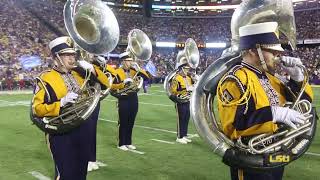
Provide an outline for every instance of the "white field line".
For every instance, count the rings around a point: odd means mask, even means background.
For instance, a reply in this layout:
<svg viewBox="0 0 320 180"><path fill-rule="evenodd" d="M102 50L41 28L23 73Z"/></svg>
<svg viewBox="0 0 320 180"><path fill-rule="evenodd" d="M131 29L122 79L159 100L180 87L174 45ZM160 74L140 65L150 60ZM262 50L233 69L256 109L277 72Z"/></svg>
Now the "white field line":
<svg viewBox="0 0 320 180"><path fill-rule="evenodd" d="M164 93L167 91L161 90L154 90L152 91Z"/></svg>
<svg viewBox="0 0 320 180"><path fill-rule="evenodd" d="M100 167L104 167L108 166L108 165L102 162L98 161L96 161L96 164Z"/></svg>
<svg viewBox="0 0 320 180"><path fill-rule="evenodd" d="M31 101L12 101L0 100L0 107L4 107L15 106L30 106Z"/></svg>
<svg viewBox="0 0 320 180"><path fill-rule="evenodd" d="M178 132L174 131L167 130L165 129L155 128L144 126L139 125L135 125L135 127L144 128L142 129L147 129L155 131L159 131L169 133L175 134ZM108 122L117 123L119 122L117 121L115 121L102 118L99 118L99 120ZM188 134L188 137L192 138L193 137L200 137L196 134Z"/></svg>
<svg viewBox="0 0 320 180"><path fill-rule="evenodd" d="M155 96L164 97L163 93L161 96L161 94L147 93L139 93L138 96Z"/></svg>
<svg viewBox="0 0 320 180"><path fill-rule="evenodd" d="M32 172L27 172L30 174L34 177L39 180L50 180L50 178L46 176L45 176L39 172L35 171L30 171Z"/></svg>
<svg viewBox="0 0 320 180"><path fill-rule="evenodd" d="M309 152L304 153L308 155L319 156L320 158L320 154L319 153Z"/></svg>
<svg viewBox="0 0 320 180"><path fill-rule="evenodd" d="M142 155L146 153L144 152L135 150L129 149L128 151Z"/></svg>
<svg viewBox="0 0 320 180"><path fill-rule="evenodd" d="M157 106L170 107L174 108L174 107L173 103L172 105L166 104L158 104L143 102L139 102L139 104L152 105ZM115 102L119 100L116 100L106 99L106 101L108 101Z"/></svg>
<svg viewBox="0 0 320 180"><path fill-rule="evenodd" d="M26 90L18 91L20 90L16 90L14 91L0 91L0 95L12 95L27 94L33 94L33 91L31 90Z"/></svg>
<svg viewBox="0 0 320 180"><path fill-rule="evenodd" d="M168 141L156 139L152 139L150 140L163 143L170 144L174 144L176 143Z"/></svg>
<svg viewBox="0 0 320 180"><path fill-rule="evenodd" d="M158 84L160 85L150 85L152 86L148 88L163 88L163 84Z"/></svg>

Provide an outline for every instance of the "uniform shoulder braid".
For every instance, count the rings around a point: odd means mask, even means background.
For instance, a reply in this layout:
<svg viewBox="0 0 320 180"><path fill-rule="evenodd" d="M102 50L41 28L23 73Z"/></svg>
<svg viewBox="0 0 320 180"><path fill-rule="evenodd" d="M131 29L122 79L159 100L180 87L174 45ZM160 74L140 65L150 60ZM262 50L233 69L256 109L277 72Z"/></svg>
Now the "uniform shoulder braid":
<svg viewBox="0 0 320 180"><path fill-rule="evenodd" d="M251 94L251 90L250 90L252 87L250 78L247 74L242 65L236 65L227 72L221 79L218 84L217 91L217 97L219 102L224 106L233 106L246 105L245 112L247 109L248 101L249 101Z"/></svg>

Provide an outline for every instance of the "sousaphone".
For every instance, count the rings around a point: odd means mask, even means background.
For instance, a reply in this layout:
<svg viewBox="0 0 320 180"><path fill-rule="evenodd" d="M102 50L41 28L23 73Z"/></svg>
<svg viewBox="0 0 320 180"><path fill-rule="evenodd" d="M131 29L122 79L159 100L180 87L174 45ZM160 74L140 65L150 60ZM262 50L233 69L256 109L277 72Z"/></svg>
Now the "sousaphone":
<svg viewBox="0 0 320 180"><path fill-rule="evenodd" d="M217 94L217 86L219 81L225 73L229 71L233 66L241 62L241 58L239 50L239 27L249 24L273 21L278 22L280 31L287 37L289 43L294 50L296 46L296 32L293 9L291 0L246 0L241 3L234 13L231 20L232 46L223 52L222 56L207 68L200 78L192 95L190 104L191 114L198 132L214 152L221 157L224 163L230 166L253 171L266 170L278 167L284 166L302 156L308 149L314 137L316 128L316 116L315 109L311 107L311 103L305 100L301 100L301 96L304 90L306 82L308 81L308 75L305 70L305 80L300 92L298 92L295 101L289 106L293 109L298 111L307 117L308 119L305 123L299 126L297 130L284 126L273 134L263 134L251 137L246 144L241 141L233 141L223 134L221 128L219 119L215 114L216 107L214 104ZM277 157L281 157L281 160L273 160Z"/></svg>

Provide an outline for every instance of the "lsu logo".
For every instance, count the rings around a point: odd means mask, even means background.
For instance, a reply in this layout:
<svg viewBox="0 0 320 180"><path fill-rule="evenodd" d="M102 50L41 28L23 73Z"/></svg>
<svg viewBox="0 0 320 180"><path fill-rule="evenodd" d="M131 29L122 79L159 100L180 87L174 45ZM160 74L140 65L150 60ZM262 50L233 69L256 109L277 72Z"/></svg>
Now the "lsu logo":
<svg viewBox="0 0 320 180"><path fill-rule="evenodd" d="M269 158L270 163L276 163L289 162L290 160L290 156L288 155L278 155L274 156L270 155Z"/></svg>

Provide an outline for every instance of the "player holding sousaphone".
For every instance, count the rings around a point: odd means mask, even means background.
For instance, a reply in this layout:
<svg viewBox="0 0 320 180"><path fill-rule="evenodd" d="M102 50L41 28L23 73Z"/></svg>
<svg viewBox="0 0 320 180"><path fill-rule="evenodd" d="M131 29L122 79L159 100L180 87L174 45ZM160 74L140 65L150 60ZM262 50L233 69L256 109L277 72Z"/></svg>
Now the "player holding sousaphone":
<svg viewBox="0 0 320 180"><path fill-rule="evenodd" d="M231 47L224 51L221 57L208 67L199 80L191 99L191 110L195 125L199 133L209 144L216 154L220 155L224 163L230 167L231 180L250 179L281 180L286 165L299 158L307 151L315 134L317 118L315 110L312 106L313 94L311 87L308 83L308 73L299 58L281 56L284 50L280 43L280 32L286 37L293 50L296 48L296 32L292 2L280 0L247 0L240 4L233 14L231 22L232 42ZM285 79L275 72L279 66L290 75L290 79ZM217 106L219 118L214 113ZM217 103L213 103L216 97Z"/></svg>
<svg viewBox="0 0 320 180"><path fill-rule="evenodd" d="M141 69L137 63L137 60L147 60L151 57L152 51L152 45L150 40L146 34L142 31L138 29L134 29L129 32L128 39L128 44L127 51L119 55L122 61L122 67L116 69L116 74L117 74L112 86L111 95L115 96L118 100L119 129L119 137L118 148L122 150L126 151L130 149L133 150L137 148L132 144L132 133L135 120L138 110L138 92L142 86L143 80L149 78L148 74L142 69Z"/></svg>
<svg viewBox="0 0 320 180"><path fill-rule="evenodd" d="M198 75L190 72L193 72L189 69L192 68L195 72L199 62L199 57L200 59L199 53L196 42L192 38L188 38L185 44L184 50L178 52L176 60L176 69L167 76L165 80L164 87L170 99L175 103L176 107L175 107L178 115L177 124L177 137L176 142L183 144L186 144L192 140L188 138L187 139L188 125L190 117L190 97L192 93L194 88L194 84L198 81Z"/></svg>
<svg viewBox="0 0 320 180"><path fill-rule="evenodd" d="M42 73L37 79L37 84L34 93L34 97L32 101L31 119L40 129L46 133L47 142L55 164L55 179L71 179L86 180L88 162L89 160L90 140L88 133L90 134L90 123L92 120L92 115L101 97L101 89L110 86L110 82L105 74L98 68L86 61L76 61L75 54L75 44L87 52L94 54L104 54L113 50L116 46L119 39L119 29L117 21L111 9L99 0L70 0L66 2L64 9L64 19L66 27L70 37L65 36L57 38L50 42L49 45L56 66L50 71Z"/></svg>

